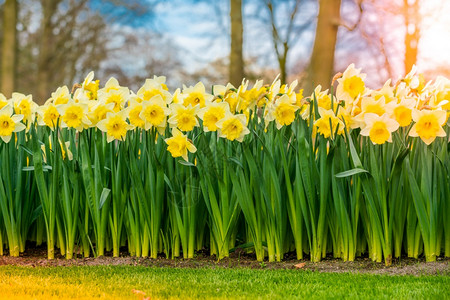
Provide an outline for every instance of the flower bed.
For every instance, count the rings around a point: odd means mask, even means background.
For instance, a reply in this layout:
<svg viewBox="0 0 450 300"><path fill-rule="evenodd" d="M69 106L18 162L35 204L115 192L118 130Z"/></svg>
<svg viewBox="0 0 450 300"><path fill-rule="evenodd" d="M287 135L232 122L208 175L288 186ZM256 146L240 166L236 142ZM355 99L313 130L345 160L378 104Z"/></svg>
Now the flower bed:
<svg viewBox="0 0 450 300"><path fill-rule="evenodd" d="M335 95L318 87L310 97L303 97L302 91L295 92L297 82L284 86L276 79L270 86L258 81L250 89L248 80L238 87L214 85L210 95L202 83L169 93L163 76L149 79L135 94L112 78L101 88L91 72L79 87L70 93L67 87L58 88L43 106L36 105L30 96L14 93L9 100L0 95L0 255L7 249L12 257L24 251L26 242L47 243L49 258L54 258L55 247L67 258L72 258L75 251L85 256L100 256L110 250L118 257L120 247L126 246L131 256L155 257L162 252L168 257L193 258L195 251L207 248L212 255L222 258L238 248L255 253L257 260L281 261L286 253L293 251L300 260L306 252L314 262L329 254L347 261L367 253L371 259L391 264L393 257L424 255L429 262L441 255L450 256L450 222L444 218L450 211L448 119L450 104L450 81L442 76L427 84L414 70L394 85L389 81L379 90L368 89L364 84L365 75L351 65L337 79L338 83Z"/></svg>

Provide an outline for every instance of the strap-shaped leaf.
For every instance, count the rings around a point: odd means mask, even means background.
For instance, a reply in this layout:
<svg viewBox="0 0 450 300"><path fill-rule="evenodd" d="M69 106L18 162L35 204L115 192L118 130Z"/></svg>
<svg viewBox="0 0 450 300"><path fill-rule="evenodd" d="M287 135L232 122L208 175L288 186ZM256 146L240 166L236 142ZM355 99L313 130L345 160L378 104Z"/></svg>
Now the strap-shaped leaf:
<svg viewBox="0 0 450 300"><path fill-rule="evenodd" d="M353 169L341 172L337 174L335 174L335 177L339 178L343 178L351 176L362 173L368 173L370 172L366 170L361 168L355 168Z"/></svg>

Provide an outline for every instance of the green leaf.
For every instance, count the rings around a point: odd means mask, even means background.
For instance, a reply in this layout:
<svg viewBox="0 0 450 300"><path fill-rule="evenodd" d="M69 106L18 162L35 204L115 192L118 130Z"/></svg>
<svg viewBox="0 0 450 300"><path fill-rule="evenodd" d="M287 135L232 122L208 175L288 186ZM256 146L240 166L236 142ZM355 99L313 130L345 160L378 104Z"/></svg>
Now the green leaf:
<svg viewBox="0 0 450 300"><path fill-rule="evenodd" d="M244 168L241 162L235 157L230 157L229 156L228 161L232 162L236 164L242 169L244 169Z"/></svg>
<svg viewBox="0 0 450 300"><path fill-rule="evenodd" d="M365 173L370 173L366 170L361 168L356 168L349 170L335 174L335 177L339 178L343 178L351 176L356 174Z"/></svg>
<svg viewBox="0 0 450 300"><path fill-rule="evenodd" d="M31 150L22 144L18 145L27 153L31 156L33 156L33 154L32 150Z"/></svg>
<svg viewBox="0 0 450 300"><path fill-rule="evenodd" d="M100 198L99 205L99 210L100 210L108 198L109 195L111 190L107 188L103 188Z"/></svg>
<svg viewBox="0 0 450 300"><path fill-rule="evenodd" d="M24 167L23 166L22 171L28 172L26 171L34 171L35 169L35 167L33 166L27 166L29 167ZM52 170L52 166L48 165L44 165L43 167L43 171L46 172L46 171L50 171Z"/></svg>
<svg viewBox="0 0 450 300"><path fill-rule="evenodd" d="M182 165L190 167L196 167L196 165L188 161L182 160L178 160L178 164L179 163Z"/></svg>

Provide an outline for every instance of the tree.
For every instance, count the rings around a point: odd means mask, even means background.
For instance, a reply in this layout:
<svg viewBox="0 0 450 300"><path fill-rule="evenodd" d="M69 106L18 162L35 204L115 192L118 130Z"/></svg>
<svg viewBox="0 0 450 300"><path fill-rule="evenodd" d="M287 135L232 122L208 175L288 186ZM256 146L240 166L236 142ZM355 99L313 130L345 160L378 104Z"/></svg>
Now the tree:
<svg viewBox="0 0 450 300"><path fill-rule="evenodd" d="M340 24L340 14L341 0L319 0L319 10L315 40L307 75L308 79L305 88L307 93L313 92L314 86L321 85L325 88L329 87L334 73L334 56L337 39L338 28Z"/></svg>
<svg viewBox="0 0 450 300"><path fill-rule="evenodd" d="M52 70L51 65L51 60L54 53L54 36L53 32L54 26L52 22L52 18L55 14L58 6L61 0L41 0L42 13L41 24L41 29L39 49L37 80L37 98L39 103L44 103L50 93L50 78Z"/></svg>
<svg viewBox="0 0 450 300"><path fill-rule="evenodd" d="M41 0L42 12L41 27L33 38L38 41L37 70L37 75L34 79L35 90L31 89L36 96L35 101L41 104L46 101L53 89L64 84L72 84L78 73L85 73L89 70L98 69L100 64L107 56L106 45L109 38L105 33L106 24L100 14L90 9L88 0ZM28 47L33 46L28 43Z"/></svg>
<svg viewBox="0 0 450 300"><path fill-rule="evenodd" d="M244 76L243 46L243 33L242 10L242 0L230 0L230 11L231 33L230 37L231 39L230 60L229 63L229 82L235 86L239 86Z"/></svg>
<svg viewBox="0 0 450 300"><path fill-rule="evenodd" d="M418 51L418 47L420 38L419 4L420 0L403 0L403 10L405 26L405 45L404 68L405 74L411 70L413 65L417 62Z"/></svg>
<svg viewBox="0 0 450 300"><path fill-rule="evenodd" d="M108 34L107 30L129 26L133 23L137 27L143 19L149 17L150 13L142 8L151 6L152 1L142 0L125 1L121 0L42 0L38 1L22 0L21 9L18 22L19 36L17 89L22 92L33 94L35 101L40 104L44 103L56 87L63 85L70 85L80 80L91 70L98 72L102 66L102 62L106 60L112 51L114 42L122 38L114 33ZM34 25L36 19L40 19L39 28Z"/></svg>
<svg viewBox="0 0 450 300"><path fill-rule="evenodd" d="M1 68L0 73L1 77L0 84L0 91L8 97L13 93L15 89L16 71L16 63L17 59L16 55L17 49L17 33L16 26L17 22L18 4L16 0L6 0L3 7L3 32L1 62Z"/></svg>
<svg viewBox="0 0 450 300"><path fill-rule="evenodd" d="M264 3L269 15L269 20L268 24L270 24L272 36L272 41L280 71L280 79L281 83L286 83L288 73L287 69L288 55L290 49L293 43L298 40L299 36L303 33L305 29L309 28L312 20L309 18L305 18L298 24L297 18L300 7L300 4L307 1L296 0L292 1L282 1L264 0ZM280 18L277 12L283 5L287 8L286 12L289 12L287 18L284 16Z"/></svg>

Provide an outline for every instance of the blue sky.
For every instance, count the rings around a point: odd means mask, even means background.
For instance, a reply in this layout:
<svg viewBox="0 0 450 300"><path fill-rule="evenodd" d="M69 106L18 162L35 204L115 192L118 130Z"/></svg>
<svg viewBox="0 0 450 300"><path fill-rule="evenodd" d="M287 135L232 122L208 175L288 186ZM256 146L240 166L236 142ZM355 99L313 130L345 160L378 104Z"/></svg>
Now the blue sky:
<svg viewBox="0 0 450 300"><path fill-rule="evenodd" d="M169 37L181 50L183 64L188 71L202 68L215 59L228 56L229 50L229 13L228 0L199 1L191 0L167 0L160 1L153 8L153 18L150 13L133 17L123 25L133 27L143 27L158 31ZM425 70L436 65L450 65L450 19L446 16L450 15L450 0L426 0L423 12L437 8L441 11L434 17L424 18L424 24L421 43L419 49L419 70ZM270 27L257 19L246 17L264 9L262 5L257 3L259 0L244 0L245 4L244 19L244 54L248 57L257 57L260 64L272 68L276 68L277 64L272 47ZM297 65L305 66L308 61L314 39L315 19L318 7L314 0L300 10L301 19L312 17L312 24L309 30L304 32L291 46L288 62L289 67ZM401 58L402 34L399 28L389 29L389 23L385 28L386 39L392 39L397 45L389 50ZM338 64L340 69L353 62L350 56L353 53L340 49L337 53ZM347 21L351 24L356 17L354 9L350 2L346 2L344 10ZM366 59L359 57L359 67L370 69L370 63ZM400 76L403 71L399 71L402 63L398 62L394 69L396 70L395 76ZM286 11L280 12L279 20L287 15ZM344 41L340 40L340 47L347 47ZM346 32L341 26L340 37ZM101 8L107 11L111 8L106 6ZM349 45L352 49L357 50L356 46ZM97 4L104 0L96 0ZM398 33L392 35L394 31Z"/></svg>

